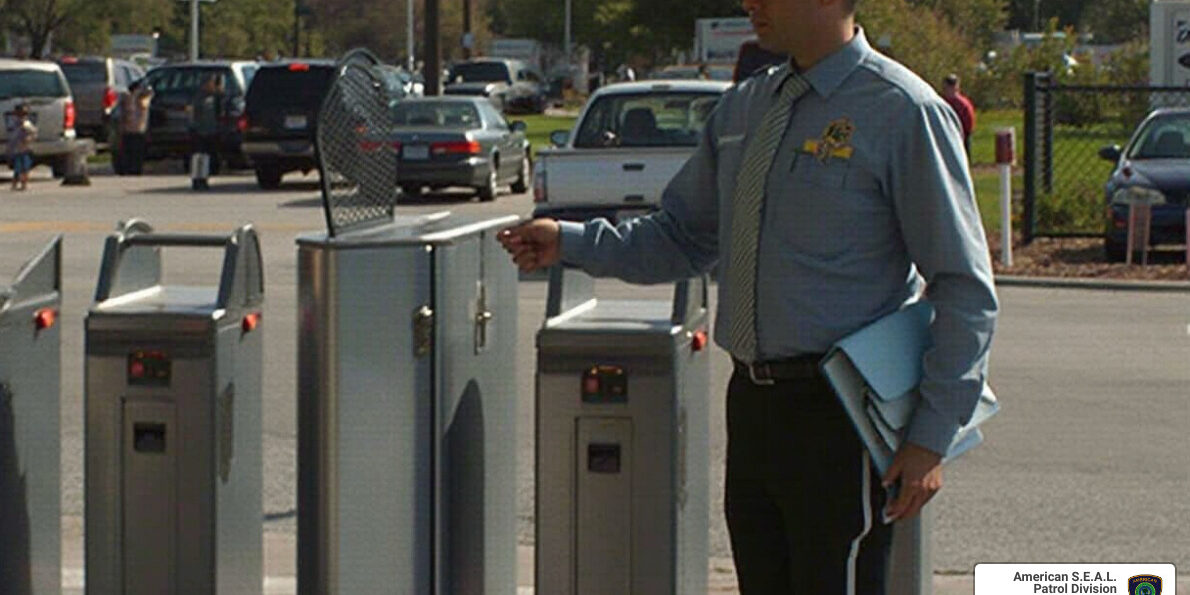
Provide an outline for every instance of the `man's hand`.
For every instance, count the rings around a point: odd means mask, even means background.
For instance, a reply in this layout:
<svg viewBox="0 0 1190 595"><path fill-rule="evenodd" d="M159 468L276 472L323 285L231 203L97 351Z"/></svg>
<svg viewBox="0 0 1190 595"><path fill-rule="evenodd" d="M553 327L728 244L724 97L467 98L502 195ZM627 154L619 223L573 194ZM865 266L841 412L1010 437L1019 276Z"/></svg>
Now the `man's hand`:
<svg viewBox="0 0 1190 595"><path fill-rule="evenodd" d="M891 520L910 519L917 515L921 508L942 488L942 473L941 456L923 447L905 441L896 454L888 471L882 479L883 485L887 487L899 482L898 497L891 503L887 504L886 513Z"/></svg>
<svg viewBox="0 0 1190 595"><path fill-rule="evenodd" d="M503 246L511 255L514 262L519 269L526 272L548 267L558 263L560 259L560 226L556 220L545 218L539 218L499 232L498 239Z"/></svg>

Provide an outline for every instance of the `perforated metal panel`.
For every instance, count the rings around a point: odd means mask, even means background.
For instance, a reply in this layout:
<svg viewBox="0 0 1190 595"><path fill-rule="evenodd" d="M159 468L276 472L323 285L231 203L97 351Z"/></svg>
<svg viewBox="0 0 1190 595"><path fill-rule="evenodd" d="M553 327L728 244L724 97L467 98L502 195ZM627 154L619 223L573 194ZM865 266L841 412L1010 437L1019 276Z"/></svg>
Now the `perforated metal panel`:
<svg viewBox="0 0 1190 595"><path fill-rule="evenodd" d="M318 118L316 141L324 206L329 234L334 237L341 232L391 221L397 197L397 175L398 159L393 144L393 124L389 97L373 56L365 51L353 51L343 58L337 67L337 76L322 105Z"/></svg>

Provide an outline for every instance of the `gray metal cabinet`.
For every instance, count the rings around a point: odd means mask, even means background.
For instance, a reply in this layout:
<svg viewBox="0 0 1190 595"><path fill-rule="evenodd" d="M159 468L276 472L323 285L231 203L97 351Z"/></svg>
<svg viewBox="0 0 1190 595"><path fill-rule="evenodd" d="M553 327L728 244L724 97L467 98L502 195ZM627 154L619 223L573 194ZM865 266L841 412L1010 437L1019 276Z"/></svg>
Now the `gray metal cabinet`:
<svg viewBox="0 0 1190 595"><path fill-rule="evenodd" d="M298 238L299 299L298 400L298 581L300 593L501 594L516 591L515 486L515 395L516 271L494 237L499 229L516 222L518 218L475 219L428 216L397 219L390 223L343 235L312 234Z"/></svg>
<svg viewBox="0 0 1190 595"><path fill-rule="evenodd" d="M13 595L49 595L61 592L60 497L60 326L57 322L61 301L61 237L51 242L18 272L13 286L0 286L0 592Z"/></svg>

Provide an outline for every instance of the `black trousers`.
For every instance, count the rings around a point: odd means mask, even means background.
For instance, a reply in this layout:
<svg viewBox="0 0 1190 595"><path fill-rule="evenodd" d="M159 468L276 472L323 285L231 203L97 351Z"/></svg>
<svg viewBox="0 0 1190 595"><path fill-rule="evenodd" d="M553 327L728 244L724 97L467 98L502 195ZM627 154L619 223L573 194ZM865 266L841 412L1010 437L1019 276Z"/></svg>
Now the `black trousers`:
<svg viewBox="0 0 1190 595"><path fill-rule="evenodd" d="M727 398L728 451L727 456L726 513L741 595L828 594L883 595L892 528L882 522L880 513L885 503L879 476L827 382L820 374L800 380L782 380L768 386L754 384L747 375L736 372L730 381Z"/></svg>
<svg viewBox="0 0 1190 595"><path fill-rule="evenodd" d="M139 175L142 173L146 149L146 135L142 133L126 133L122 135L121 141L123 164L124 170L128 173L134 175Z"/></svg>

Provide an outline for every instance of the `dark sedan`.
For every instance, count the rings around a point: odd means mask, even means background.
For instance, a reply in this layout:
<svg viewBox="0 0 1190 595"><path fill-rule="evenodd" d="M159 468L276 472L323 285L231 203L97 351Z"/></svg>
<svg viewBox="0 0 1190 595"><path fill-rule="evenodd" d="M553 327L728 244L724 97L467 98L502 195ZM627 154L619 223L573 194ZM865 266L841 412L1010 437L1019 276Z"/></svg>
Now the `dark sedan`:
<svg viewBox="0 0 1190 595"><path fill-rule="evenodd" d="M436 189L451 186L468 186L476 189L481 201L494 200L501 185L510 185L513 192L525 192L532 177L529 141L525 139L525 126L523 122L508 123L490 101L477 97L409 98L394 105L395 138L388 141L399 154L398 180L404 193L411 195L419 193L426 186Z"/></svg>
<svg viewBox="0 0 1190 595"><path fill-rule="evenodd" d="M1154 111L1141 123L1124 150L1117 145L1105 147L1098 152L1102 158L1117 163L1106 185L1107 227L1105 234L1105 249L1108 260L1121 261L1126 258L1129 210L1130 204L1150 204L1152 209L1150 244L1183 244L1186 240L1186 212L1190 195L1190 117L1190 108L1165 108Z"/></svg>

